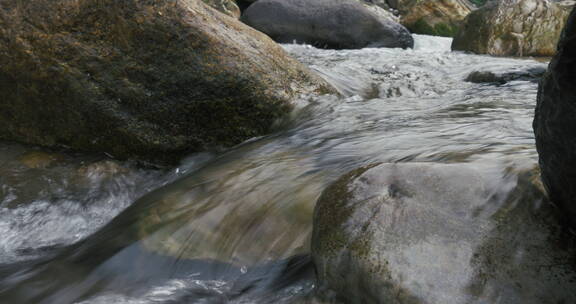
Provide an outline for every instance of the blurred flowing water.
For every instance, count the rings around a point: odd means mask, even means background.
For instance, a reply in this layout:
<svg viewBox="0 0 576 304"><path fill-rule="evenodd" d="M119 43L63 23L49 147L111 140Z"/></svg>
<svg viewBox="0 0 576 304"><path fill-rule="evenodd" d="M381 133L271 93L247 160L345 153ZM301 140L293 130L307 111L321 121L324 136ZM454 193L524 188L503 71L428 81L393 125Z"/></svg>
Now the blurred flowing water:
<svg viewBox="0 0 576 304"><path fill-rule="evenodd" d="M416 35L416 49L319 50L305 45L284 45L285 49L335 85L344 96L303 96L295 101L295 109L288 119L280 121L271 135L253 139L221 154L200 153L183 160L179 167L169 170L140 167L130 163L83 155L62 155L9 143L0 145L0 303L131 303L313 303L314 275L308 256L314 204L324 188L342 174L364 165L382 162L409 162L472 163L493 175L494 181L510 179L507 172L533 169L538 162L531 125L537 90L536 81L518 80L499 85L470 83L463 80L473 71L519 72L546 67L545 63L527 59L497 58L450 52L451 39Z"/></svg>

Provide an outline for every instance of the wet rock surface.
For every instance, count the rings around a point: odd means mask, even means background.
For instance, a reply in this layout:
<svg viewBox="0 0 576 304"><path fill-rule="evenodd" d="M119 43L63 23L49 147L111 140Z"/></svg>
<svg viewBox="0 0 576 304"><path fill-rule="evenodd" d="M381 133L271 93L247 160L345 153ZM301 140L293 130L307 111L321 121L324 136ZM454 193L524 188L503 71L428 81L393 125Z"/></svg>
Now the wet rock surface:
<svg viewBox="0 0 576 304"><path fill-rule="evenodd" d="M233 0L202 0L202 1L221 12L235 18L239 18L241 14L240 9L236 2Z"/></svg>
<svg viewBox="0 0 576 304"><path fill-rule="evenodd" d="M366 1L359 0L359 3L363 4L366 8L376 15L381 18L390 20L395 22L398 23L400 19L395 13L397 13L398 12L391 9L387 9L383 8L383 6L376 3L364 2Z"/></svg>
<svg viewBox="0 0 576 304"><path fill-rule="evenodd" d="M403 0L398 2L398 9L401 15L401 23L414 33L438 36L454 37L461 25L466 16L471 12L473 8L469 2L465 0L449 0L431 1Z"/></svg>
<svg viewBox="0 0 576 304"><path fill-rule="evenodd" d="M392 20L377 15L358 2L350 0L313 0L309 1L303 0L259 0L248 8L242 16L241 20L254 28L267 34L276 41L283 43L290 43L294 42L311 44L320 48L353 49L368 47L413 48L413 39L407 29Z"/></svg>
<svg viewBox="0 0 576 304"><path fill-rule="evenodd" d="M547 201L538 184L536 171L483 172L465 164L384 164L358 169L347 174L324 191L316 206L312 244L312 254L317 270L321 293L328 298L335 297L350 303L568 303L576 301L573 238L559 228L554 209Z"/></svg>
<svg viewBox="0 0 576 304"><path fill-rule="evenodd" d="M135 158L154 162L173 163L190 152L230 146L269 131L272 124L290 111L292 98L306 92L331 92L330 86L288 55L266 36L206 6L201 1L59 1L34 0L25 2L5 1L0 4L0 55L0 138L48 146L68 147L76 150L105 152L117 158Z"/></svg>
<svg viewBox="0 0 576 304"><path fill-rule="evenodd" d="M556 47L562 28L569 13L569 7L559 5L554 2L543 0L503 0L489 2L481 8L471 13L464 21L464 25L455 37L452 46L453 50L467 51L480 54L487 54L497 56L550 56L554 55Z"/></svg>
<svg viewBox="0 0 576 304"><path fill-rule="evenodd" d="M312 210L321 192L341 175L367 164L405 162L466 163L498 170L511 167L533 168L538 161L531 126L538 85L528 81L515 81L503 86L479 85L463 82L467 75L474 71L510 72L543 65L531 59L499 58L450 52L450 38L414 35L416 41L414 50L385 48L353 50L325 50L303 45L283 45L285 49L342 88L347 88L345 96L305 96L294 101L295 109L281 131L247 142L224 153L199 153L184 160L182 165L167 171L133 166L131 162L76 158L58 150L40 151L64 153L65 159L32 169L21 162L33 148L18 148L6 143L0 145L0 234L0 303L52 304L265 303L283 304L328 303L314 298L315 279L290 281L276 275L295 264L288 256L306 250L312 228ZM505 297L497 298L497 290L518 290L517 281L505 281L485 303L508 303ZM531 196L528 204L543 213L541 189L530 195L528 190L522 193ZM509 175L489 175L492 184L509 185ZM513 271L531 254L519 253L508 268ZM542 273L568 263L559 258L557 263L542 264ZM503 242L504 247L523 242L525 233L518 232L518 242ZM249 266L256 260L274 267ZM547 276L530 275L534 280L541 278L547 287ZM539 240L541 236L529 229L527 234ZM574 289L558 283L559 291ZM506 204L506 210L520 210ZM525 221L525 216L517 216L519 222ZM152 192L164 184L167 188ZM502 247L496 243L493 252ZM485 258L480 264L491 264Z"/></svg>
<svg viewBox="0 0 576 304"><path fill-rule="evenodd" d="M548 70L540 84L537 103L533 125L543 181L547 188L552 201L557 204L568 214L572 225L576 225L576 178L574 171L576 164L576 93L575 89L576 69L574 65L576 54L575 36L576 32L576 14L573 10L570 16L558 45L558 52L550 63Z"/></svg>
<svg viewBox="0 0 576 304"><path fill-rule="evenodd" d="M469 74L466 79L467 82L478 83L503 84L516 80L538 82L547 70L543 67L534 67L524 70L526 71L517 71L500 73L496 72L488 71L475 71Z"/></svg>

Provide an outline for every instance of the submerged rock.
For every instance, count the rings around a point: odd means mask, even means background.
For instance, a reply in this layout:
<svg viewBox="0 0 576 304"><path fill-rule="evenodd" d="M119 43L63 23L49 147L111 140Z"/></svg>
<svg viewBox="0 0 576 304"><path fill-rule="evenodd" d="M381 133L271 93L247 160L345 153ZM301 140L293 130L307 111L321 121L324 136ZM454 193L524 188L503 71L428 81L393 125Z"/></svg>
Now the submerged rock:
<svg viewBox="0 0 576 304"><path fill-rule="evenodd" d="M469 74L465 80L465 81L475 83L483 83L504 84L513 81L519 80L537 82L539 81L546 71L546 68L542 67L543 68L531 68L524 71L518 71L502 73L497 73L490 71L475 71Z"/></svg>
<svg viewBox="0 0 576 304"><path fill-rule="evenodd" d="M274 158L286 160L273 164L268 164L268 169L256 176L251 168L250 156L221 159L220 165L207 167L198 171L139 200L136 204L149 206L140 209L139 217L134 226L137 231L136 237L147 251L183 259L210 259L230 262L239 265L253 265L267 260L285 258L292 255L309 252L312 216L315 202L325 182L321 174L299 177L309 180L303 185L293 179L303 167L313 166L303 159L298 160L298 153L294 151L282 151ZM257 188L266 189L265 193L249 188L239 187L248 179L255 180L262 179ZM272 171L284 173L268 181ZM234 189L229 191L222 191L222 189Z"/></svg>
<svg viewBox="0 0 576 304"><path fill-rule="evenodd" d="M548 70L540 83L534 120L533 124L543 181L547 188L551 200L567 213L572 225L576 226L576 132L576 69L574 65L576 57L576 11L573 11L569 18L559 43L557 53L550 63Z"/></svg>
<svg viewBox="0 0 576 304"><path fill-rule="evenodd" d="M571 303L576 301L576 275L573 258L575 252L573 246L564 246L572 237L558 228L554 212L533 177L536 172L481 172L467 165L415 164L383 164L356 170L346 175L326 189L317 203L315 212L312 251L322 295L329 298L335 296L349 303L504 303L512 304Z"/></svg>
<svg viewBox="0 0 576 304"><path fill-rule="evenodd" d="M452 50L467 51L480 54L487 54L497 56L551 56L555 54L556 45L569 10L552 2L545 0L504 0L490 2L483 7L470 14L466 19L462 28L455 37L452 46Z"/></svg>
<svg viewBox="0 0 576 304"><path fill-rule="evenodd" d="M77 170L78 176L78 180L83 179L98 179L102 180L106 179L110 179L116 176L131 174L130 169L121 165L121 164L115 161L109 160L100 161L83 165Z"/></svg>
<svg viewBox="0 0 576 304"><path fill-rule="evenodd" d="M22 154L18 159L21 164L30 169L43 169L47 168L64 159L64 156L59 154L53 153L49 153L41 151L32 151Z"/></svg>
<svg viewBox="0 0 576 304"><path fill-rule="evenodd" d="M284 50L264 35L194 0L170 1L115 1L67 0L55 2L46 0L10 1L0 3L0 77L0 138L48 146L68 147L79 150L105 152L117 158L135 158L158 162L175 162L188 153L214 147L229 146L268 132L273 123L290 111L292 98L306 92L331 92L332 88L302 65L287 55Z"/></svg>
<svg viewBox="0 0 576 304"><path fill-rule="evenodd" d="M455 36L463 21L472 10L471 4L466 0L452 0L426 1L408 0L406 1L398 1L398 8L401 14L401 23L414 33L430 35L451 37Z"/></svg>
<svg viewBox="0 0 576 304"><path fill-rule="evenodd" d="M465 81L475 83L495 83L502 84L506 83L506 79L505 81L501 76L489 71L475 71L471 73L470 73L465 80Z"/></svg>
<svg viewBox="0 0 576 304"><path fill-rule="evenodd" d="M342 49L355 49L367 47L392 47L409 48L413 47L413 39L406 28L390 19L375 14L358 2L350 0L259 0L248 8L242 16L241 20L247 24L265 33L277 41L283 43L290 43L294 42L311 44L320 47Z"/></svg>

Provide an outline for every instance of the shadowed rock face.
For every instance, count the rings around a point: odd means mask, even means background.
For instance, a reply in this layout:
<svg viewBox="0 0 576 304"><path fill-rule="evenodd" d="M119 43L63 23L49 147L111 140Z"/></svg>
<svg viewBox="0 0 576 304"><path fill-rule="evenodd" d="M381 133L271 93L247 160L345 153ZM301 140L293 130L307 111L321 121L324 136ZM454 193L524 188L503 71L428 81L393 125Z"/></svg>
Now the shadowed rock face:
<svg viewBox="0 0 576 304"><path fill-rule="evenodd" d="M212 147L229 146L269 131L271 125L291 109L290 100L298 94L315 91L330 92L331 87L289 56L268 37L194 0L164 1L65 0L56 2L44 0L14 1L0 2L0 119L0 138L48 146L68 147L79 150L105 152L119 158L134 158L157 162L174 162L187 153Z"/></svg>
<svg viewBox="0 0 576 304"><path fill-rule="evenodd" d="M533 124L543 181L546 186L552 201L567 213L573 226L576 226L576 11L572 11L559 43L557 53L550 63L548 70L540 84L536 110Z"/></svg>
<svg viewBox="0 0 576 304"><path fill-rule="evenodd" d="M576 302L576 275L573 259L574 253L572 236L558 228L556 211L546 200L537 179L535 170L517 172L510 170L503 172L476 169L466 164L445 164L414 163L410 164L385 164L359 169L344 176L325 190L316 205L312 243L312 253L319 281L320 293L327 298L339 297L346 303L375 303L398 304L436 303L457 304L503 303L512 304L571 303Z"/></svg>
<svg viewBox="0 0 576 304"><path fill-rule="evenodd" d="M498 56L551 56L555 54L556 44L569 11L568 9L546 0L503 0L490 2L483 7L471 13L464 21L464 25L455 37L452 46L453 50L467 51L480 54L486 54Z"/></svg>
<svg viewBox="0 0 576 304"><path fill-rule="evenodd" d="M307 43L320 47L342 49L354 49L368 47L392 47L409 48L413 47L413 40L408 30L401 25L389 19L380 17L373 13L356 1L347 0L260 0L249 7L242 16L241 20L247 24L267 34L276 41L283 43L291 43L295 41L301 43Z"/></svg>

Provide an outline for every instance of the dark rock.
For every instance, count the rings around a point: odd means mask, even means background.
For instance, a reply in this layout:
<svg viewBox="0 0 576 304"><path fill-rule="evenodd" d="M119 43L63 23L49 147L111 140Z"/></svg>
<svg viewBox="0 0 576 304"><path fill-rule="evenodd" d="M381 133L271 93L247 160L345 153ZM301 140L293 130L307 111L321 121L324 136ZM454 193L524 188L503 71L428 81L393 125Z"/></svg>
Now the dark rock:
<svg viewBox="0 0 576 304"><path fill-rule="evenodd" d="M470 0L470 1L474 6L479 7L480 7L486 4L487 0Z"/></svg>
<svg viewBox="0 0 576 304"><path fill-rule="evenodd" d="M556 211L547 201L538 182L536 170L523 171L507 170L502 172L485 169L480 171L466 164L384 164L360 169L347 174L324 191L315 208L312 254L318 277L320 295L326 298L340 297L344 303L431 303L479 303L535 304L548 303L576 303L576 276L574 260L575 249L573 236L559 228Z"/></svg>
<svg viewBox="0 0 576 304"><path fill-rule="evenodd" d="M525 71L512 72L502 73L496 73L489 71L475 71L469 74L465 80L465 81L475 83L484 83L503 84L507 83L511 81L521 80L525 81L538 82L543 75L546 71L546 68L532 68Z"/></svg>
<svg viewBox="0 0 576 304"><path fill-rule="evenodd" d="M540 83L534 121L533 124L543 181L549 193L551 200L566 212L574 226L576 226L576 11L572 11L559 43L557 53L550 63L548 70Z"/></svg>
<svg viewBox="0 0 576 304"><path fill-rule="evenodd" d="M475 71L471 73L470 73L467 78L466 77L465 81L475 83L494 83L503 84L507 82L499 75L494 74L493 72L487 71Z"/></svg>
<svg viewBox="0 0 576 304"><path fill-rule="evenodd" d="M399 7L399 2L402 0L386 0L387 3L390 8L395 9L397 10Z"/></svg>
<svg viewBox="0 0 576 304"><path fill-rule="evenodd" d="M0 2L0 128L0 138L48 146L70 147L76 150L106 152L117 158L134 158L157 162L175 162L188 153L209 148L235 145L249 138L265 134L274 122L290 111L292 98L306 92L331 92L332 88L302 65L291 58L268 37L194 0L168 1L65 0L61 1L37 0L23 1L11 0Z"/></svg>
<svg viewBox="0 0 576 304"><path fill-rule="evenodd" d="M241 12L243 12L251 5L257 1L251 0L237 0L236 3L239 8Z"/></svg>
<svg viewBox="0 0 576 304"><path fill-rule="evenodd" d="M365 3L366 3L370 5L374 5L386 10L390 10L391 8L387 0L358 0Z"/></svg>
<svg viewBox="0 0 576 304"><path fill-rule="evenodd" d="M380 17L370 11L360 3L352 0L259 0L248 8L240 18L243 22L265 33L275 40L282 43L290 43L294 42L311 44L318 47L342 49L355 49L367 47L394 47L409 48L413 47L413 39L407 29L392 20Z"/></svg>
<svg viewBox="0 0 576 304"><path fill-rule="evenodd" d="M452 46L453 50L466 51L481 54L487 54L497 56L550 56L554 55L557 41L569 11L564 7L547 0L502 0L489 2L484 6L468 15L463 26L455 37Z"/></svg>

